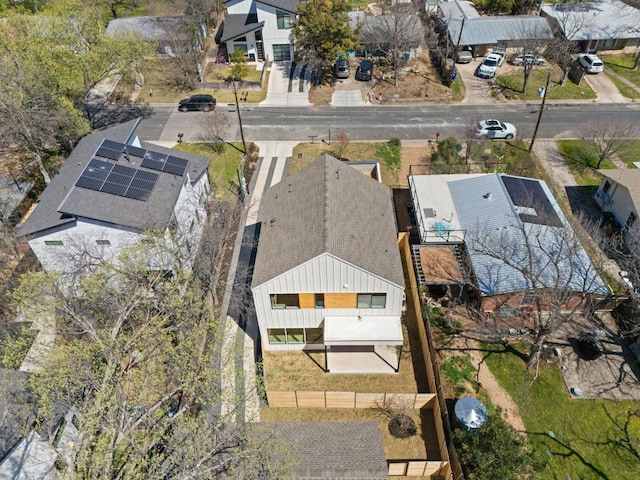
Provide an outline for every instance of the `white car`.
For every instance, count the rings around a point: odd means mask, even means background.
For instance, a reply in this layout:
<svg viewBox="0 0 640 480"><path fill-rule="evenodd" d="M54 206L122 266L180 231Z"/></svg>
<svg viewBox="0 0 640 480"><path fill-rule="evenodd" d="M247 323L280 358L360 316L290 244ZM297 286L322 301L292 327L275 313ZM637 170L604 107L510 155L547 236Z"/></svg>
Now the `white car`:
<svg viewBox="0 0 640 480"><path fill-rule="evenodd" d="M579 64L584 68L587 73L601 73L604 69L604 64L601 59L597 56L593 54L580 54L577 58Z"/></svg>
<svg viewBox="0 0 640 480"><path fill-rule="evenodd" d="M500 55L491 53L493 54L489 54L479 66L476 73L478 77L485 78L493 78L495 75L498 68L502 63L504 57Z"/></svg>
<svg viewBox="0 0 640 480"><path fill-rule="evenodd" d="M482 120L476 123L476 136L481 139L511 139L515 137L517 133L516 127L512 124L499 121L495 119L485 119L487 120Z"/></svg>
<svg viewBox="0 0 640 480"><path fill-rule="evenodd" d="M510 61L513 65L520 66L524 64L535 65L543 65L546 61L544 57L531 54L518 54L511 57Z"/></svg>

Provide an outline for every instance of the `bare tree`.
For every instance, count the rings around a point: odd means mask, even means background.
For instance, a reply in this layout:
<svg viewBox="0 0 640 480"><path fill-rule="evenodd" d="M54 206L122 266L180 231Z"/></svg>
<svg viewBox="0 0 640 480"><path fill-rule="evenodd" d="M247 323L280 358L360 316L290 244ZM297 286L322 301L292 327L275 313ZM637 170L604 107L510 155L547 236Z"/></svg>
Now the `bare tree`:
<svg viewBox="0 0 640 480"><path fill-rule="evenodd" d="M361 35L362 42L374 52L382 52L390 62L394 71L394 86L398 85L399 68L404 61L406 53L420 45L423 40L424 34L419 17L414 11L411 3L392 3L383 7L381 16L366 16Z"/></svg>
<svg viewBox="0 0 640 480"><path fill-rule="evenodd" d="M592 121L587 123L582 130L582 138L585 142L588 148L597 158L597 164L593 167L598 170L605 159L610 159L631 146L638 139L638 132L634 124L623 120L604 122Z"/></svg>
<svg viewBox="0 0 640 480"><path fill-rule="evenodd" d="M519 50L523 57L522 70L523 68L523 84L522 93L526 94L530 76L537 64L536 60L528 61L529 58L534 59L543 56L548 43L552 37L552 33L548 24L544 22L529 23L522 19L514 24L514 36L521 39L522 44Z"/></svg>
<svg viewBox="0 0 640 480"><path fill-rule="evenodd" d="M592 299L607 295L607 289L598 274L595 266L584 249L576 232L558 217L555 212L533 202L526 202L537 206L522 210L519 221L498 229L488 226L478 226L476 230L468 234L468 244L472 254L484 256L488 270L486 274L493 283L485 288L499 291L512 292L496 297L496 307L503 305L513 308L525 306L532 322L534 339L529 358L528 366L537 368L545 338L573 319L576 315L590 308ZM484 275L479 270L475 275Z"/></svg>

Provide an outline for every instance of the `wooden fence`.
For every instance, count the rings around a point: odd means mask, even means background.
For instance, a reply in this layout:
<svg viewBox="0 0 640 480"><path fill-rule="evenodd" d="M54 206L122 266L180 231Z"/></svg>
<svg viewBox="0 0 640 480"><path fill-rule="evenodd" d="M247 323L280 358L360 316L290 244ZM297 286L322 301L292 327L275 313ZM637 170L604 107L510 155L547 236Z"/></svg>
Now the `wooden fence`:
<svg viewBox="0 0 640 480"><path fill-rule="evenodd" d="M427 393L369 393L318 391L267 391L267 400L270 407L309 408L357 408L396 407L400 406L411 409L431 408L435 401L435 394Z"/></svg>
<svg viewBox="0 0 640 480"><path fill-rule="evenodd" d="M429 477L433 475L442 475L443 470L448 470L448 463L444 461L411 460L410 460L388 460L388 475L396 477Z"/></svg>

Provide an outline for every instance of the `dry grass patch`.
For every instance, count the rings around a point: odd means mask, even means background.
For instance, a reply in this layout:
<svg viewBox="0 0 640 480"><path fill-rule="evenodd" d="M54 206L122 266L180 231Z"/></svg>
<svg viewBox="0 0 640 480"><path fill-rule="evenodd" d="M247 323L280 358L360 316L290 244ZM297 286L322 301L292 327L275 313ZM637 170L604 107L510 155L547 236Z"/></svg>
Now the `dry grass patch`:
<svg viewBox="0 0 640 480"><path fill-rule="evenodd" d="M323 85L313 85L310 89L308 93L308 98L309 102L316 106L329 106L331 102L334 89L333 84L325 84Z"/></svg>
<svg viewBox="0 0 640 480"><path fill-rule="evenodd" d="M391 460L415 460L428 458L425 439L435 438L435 432L428 428L429 422L423 423L423 418L433 411L427 409L421 410L408 410L404 412L415 421L417 428L417 434L405 439L400 439L390 435L388 427L389 419L384 413L377 409L325 409L303 408L263 408L260 412L261 421L268 422L309 422L332 421L379 421L384 446L386 459Z"/></svg>

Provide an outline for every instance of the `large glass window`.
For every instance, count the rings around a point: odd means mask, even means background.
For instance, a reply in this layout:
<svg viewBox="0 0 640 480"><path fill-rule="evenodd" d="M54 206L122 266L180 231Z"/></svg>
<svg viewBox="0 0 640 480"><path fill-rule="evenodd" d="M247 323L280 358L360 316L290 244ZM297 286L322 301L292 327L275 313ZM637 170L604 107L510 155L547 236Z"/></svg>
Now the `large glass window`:
<svg viewBox="0 0 640 480"><path fill-rule="evenodd" d="M299 299L298 294L270 294L271 301L271 305L273 309L299 308Z"/></svg>
<svg viewBox="0 0 640 480"><path fill-rule="evenodd" d="M290 44L273 44L273 53L274 61L287 61L291 60L291 51Z"/></svg>
<svg viewBox="0 0 640 480"><path fill-rule="evenodd" d="M306 331L306 344L323 344L323 328L307 328Z"/></svg>
<svg viewBox="0 0 640 480"><path fill-rule="evenodd" d="M357 308L385 308L386 304L386 294L382 293L383 294L358 294L357 301Z"/></svg>
<svg viewBox="0 0 640 480"><path fill-rule="evenodd" d="M286 336L285 329L268 329L268 338L270 344L286 344Z"/></svg>
<svg viewBox="0 0 640 480"><path fill-rule="evenodd" d="M315 308L324 308L324 294L315 294Z"/></svg>
<svg viewBox="0 0 640 480"><path fill-rule="evenodd" d="M277 29L287 29L292 28L293 24L293 17L288 13L280 10L276 10L277 20Z"/></svg>
<svg viewBox="0 0 640 480"><path fill-rule="evenodd" d="M287 343L292 344L303 344L305 340L304 339L304 329L300 328L287 328Z"/></svg>

